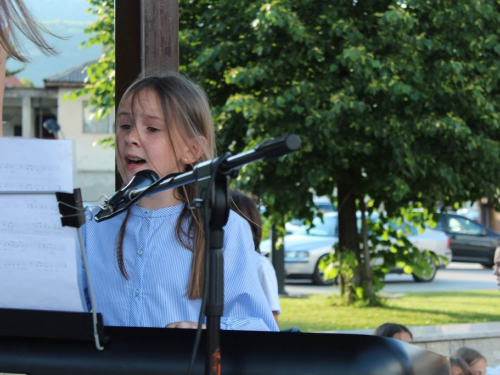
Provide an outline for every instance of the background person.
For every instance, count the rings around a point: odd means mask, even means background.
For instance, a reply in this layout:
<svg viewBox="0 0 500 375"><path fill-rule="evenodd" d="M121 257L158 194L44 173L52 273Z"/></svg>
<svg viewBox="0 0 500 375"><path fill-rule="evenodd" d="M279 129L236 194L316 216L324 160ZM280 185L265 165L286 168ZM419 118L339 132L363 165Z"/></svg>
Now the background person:
<svg viewBox="0 0 500 375"><path fill-rule="evenodd" d="M453 355L453 357L461 358L467 363L471 371L471 375L485 375L486 373L487 362L485 357L481 353L474 349L466 347L460 347Z"/></svg>
<svg viewBox="0 0 500 375"><path fill-rule="evenodd" d="M22 0L0 0L0 119L2 119L3 113L3 99L5 84L6 64L7 56L10 56L19 61L24 62L28 61L26 52L20 40L20 33L24 36L45 54L49 55L53 55L57 54L54 48L49 45L43 37L43 33L53 36L56 36L34 19L31 13ZM3 136L3 126L0 120L0 136Z"/></svg>
<svg viewBox="0 0 500 375"><path fill-rule="evenodd" d="M375 330L374 335L393 338L402 341L413 344L413 336L411 332L408 328L403 325L395 323L384 323Z"/></svg>
<svg viewBox="0 0 500 375"><path fill-rule="evenodd" d="M281 312L279 298L277 277L274 268L268 258L260 253L260 244L262 236L262 222L257 199L254 199L236 190L231 190L231 208L237 213L247 220L250 226L252 232L258 267L259 276L259 280L267 299L276 322L278 325L278 316Z"/></svg>
<svg viewBox="0 0 500 375"><path fill-rule="evenodd" d="M500 247L497 247L495 251L494 258L494 268L493 275L496 277L497 281L497 286L500 291Z"/></svg>
<svg viewBox="0 0 500 375"><path fill-rule="evenodd" d="M451 375L472 375L472 374L469 367L466 362L462 359L457 357L450 357L451 373Z"/></svg>

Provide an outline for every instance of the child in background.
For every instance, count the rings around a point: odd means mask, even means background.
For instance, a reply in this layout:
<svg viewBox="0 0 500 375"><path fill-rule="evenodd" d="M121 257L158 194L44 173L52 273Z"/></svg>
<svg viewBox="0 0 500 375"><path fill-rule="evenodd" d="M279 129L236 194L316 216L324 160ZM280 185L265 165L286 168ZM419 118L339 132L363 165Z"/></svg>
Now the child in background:
<svg viewBox="0 0 500 375"><path fill-rule="evenodd" d="M465 361L464 360L460 358L450 357L451 373L451 375L472 375L472 374L469 367Z"/></svg>
<svg viewBox="0 0 500 375"><path fill-rule="evenodd" d="M485 357L479 352L473 349L466 347L461 347L454 353L453 357L460 358L466 362L470 369L472 375L486 375L487 362Z"/></svg>
<svg viewBox="0 0 500 375"><path fill-rule="evenodd" d="M201 218L198 210L187 208L197 195L197 184L193 183L143 198L124 213L100 223L90 220L82 227L98 313L102 312L105 325L147 327L196 328L201 306L204 276L205 237ZM119 172L125 185L140 170L153 170L160 176L191 170L198 163L213 158L215 153L215 138L210 110L205 93L190 81L176 74L138 79L125 93L118 107L116 123L116 159ZM244 330L278 330L263 291L254 286L259 282L251 233L245 220L232 211L224 230L224 314L221 320L221 329Z"/></svg>
<svg viewBox="0 0 500 375"><path fill-rule="evenodd" d="M403 325L395 323L384 323L375 330L374 335L393 338L402 341L413 344L413 336L411 332L408 328Z"/></svg>
<svg viewBox="0 0 500 375"><path fill-rule="evenodd" d="M271 310L276 321L278 324L278 316L280 313L280 308L277 279L275 271L271 263L268 258L261 254L259 246L261 241L262 233L262 223L260 213L258 207L258 203L250 197L236 190L231 190L231 208L237 213L247 220L252 231L259 273L259 280L270 306Z"/></svg>

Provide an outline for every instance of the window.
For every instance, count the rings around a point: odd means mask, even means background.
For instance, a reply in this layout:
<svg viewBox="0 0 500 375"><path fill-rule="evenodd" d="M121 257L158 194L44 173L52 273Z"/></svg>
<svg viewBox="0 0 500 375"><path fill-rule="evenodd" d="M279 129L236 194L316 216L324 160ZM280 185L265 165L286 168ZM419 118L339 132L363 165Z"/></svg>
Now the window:
<svg viewBox="0 0 500 375"><path fill-rule="evenodd" d="M483 231L481 226L469 219L460 217L448 217L448 227L450 232L455 233L471 235L480 235Z"/></svg>
<svg viewBox="0 0 500 375"><path fill-rule="evenodd" d="M334 236L338 235L337 228L337 215L333 216L324 216L322 221L319 217L315 217L312 222L316 226L311 229L308 225L304 225L299 228L296 233L301 234L315 236Z"/></svg>
<svg viewBox="0 0 500 375"><path fill-rule="evenodd" d="M397 226L397 222L393 221L388 224L396 231L400 230L402 231L404 235L418 235L418 231L412 224L404 222L402 224L398 225Z"/></svg>
<svg viewBox="0 0 500 375"><path fill-rule="evenodd" d="M114 133L114 110L110 111L110 114L104 118L100 119L94 119L94 108L86 103L84 101L83 114L83 133L98 133L105 134Z"/></svg>
<svg viewBox="0 0 500 375"><path fill-rule="evenodd" d="M437 223L435 227L434 228L430 228L436 230L444 231L443 224L441 220L441 218Z"/></svg>

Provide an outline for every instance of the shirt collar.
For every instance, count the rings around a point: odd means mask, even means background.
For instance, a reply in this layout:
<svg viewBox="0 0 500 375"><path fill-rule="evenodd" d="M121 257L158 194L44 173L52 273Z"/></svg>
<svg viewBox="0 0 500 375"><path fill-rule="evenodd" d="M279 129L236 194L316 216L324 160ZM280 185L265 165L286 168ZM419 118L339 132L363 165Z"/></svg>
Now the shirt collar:
<svg viewBox="0 0 500 375"><path fill-rule="evenodd" d="M177 205L163 208L155 210L153 209L148 209L135 205L131 206L130 210L131 214L137 216L147 218L163 217L168 216L179 214L182 210L185 205L182 203Z"/></svg>

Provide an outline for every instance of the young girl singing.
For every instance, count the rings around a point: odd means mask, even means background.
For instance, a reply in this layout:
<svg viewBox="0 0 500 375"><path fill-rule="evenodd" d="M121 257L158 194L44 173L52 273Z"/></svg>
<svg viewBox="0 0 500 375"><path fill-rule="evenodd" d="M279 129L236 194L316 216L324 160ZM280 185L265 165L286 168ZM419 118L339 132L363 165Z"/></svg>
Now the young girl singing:
<svg viewBox="0 0 500 375"><path fill-rule="evenodd" d="M179 187L143 198L124 213L100 223L90 220L83 226L84 239L95 296L97 311L102 313L105 325L147 327L196 328L200 310L204 272L204 234L199 211L189 209L188 205L197 195L197 183ZM153 170L160 176L187 171L200 162L213 158L215 154L215 138L209 105L205 93L190 81L177 74L138 79L126 92L118 107L116 126L116 158L119 171L125 185L140 170ZM259 282L255 260L252 236L248 222L232 211L224 231L224 314L221 320L221 329L246 330L278 330Z"/></svg>

